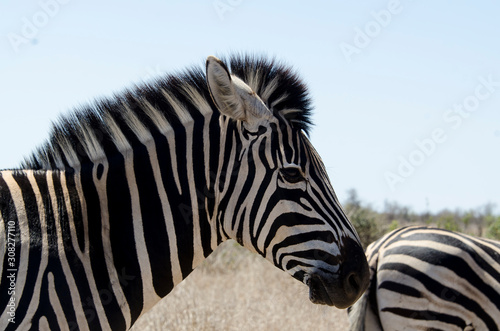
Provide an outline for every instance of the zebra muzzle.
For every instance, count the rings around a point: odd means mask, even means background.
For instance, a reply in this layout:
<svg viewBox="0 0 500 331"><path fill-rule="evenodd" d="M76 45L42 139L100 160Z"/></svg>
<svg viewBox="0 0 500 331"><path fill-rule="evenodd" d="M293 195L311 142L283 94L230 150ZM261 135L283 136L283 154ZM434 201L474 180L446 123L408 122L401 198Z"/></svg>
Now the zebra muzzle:
<svg viewBox="0 0 500 331"><path fill-rule="evenodd" d="M362 249L359 245L348 245L351 249L351 254L357 249L356 246L359 246L360 254L354 254L352 259L347 260L340 264L339 271L335 273L317 272L306 276L305 282L309 289L309 297L312 303L334 306L338 308L343 309L348 307L355 303L364 292L368 286L369 282L369 271L367 262Z"/></svg>

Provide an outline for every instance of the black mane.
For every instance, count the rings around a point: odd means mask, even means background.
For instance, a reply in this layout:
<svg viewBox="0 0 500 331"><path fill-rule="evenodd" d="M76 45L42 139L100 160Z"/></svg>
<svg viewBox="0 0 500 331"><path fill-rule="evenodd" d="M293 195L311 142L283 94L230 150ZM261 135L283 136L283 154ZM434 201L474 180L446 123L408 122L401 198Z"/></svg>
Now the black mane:
<svg viewBox="0 0 500 331"><path fill-rule="evenodd" d="M93 160L90 150L96 141L105 153L116 149L109 134L110 118L119 126L127 139L135 134L123 117L123 111L127 106L147 129L151 124L151 120L144 111L142 100L161 110L164 117L174 128L179 119L161 91L167 91L183 104L193 118L199 116L186 90L186 85L197 91L210 105L213 111L217 111L207 89L204 66L190 68L178 74L165 76L148 83L142 83L111 97L97 100L90 104L76 109L68 115L62 116L53 126L49 139L22 162L22 169L65 169L72 166L71 157L68 158L68 153L77 158L79 163ZM306 86L289 67L273 59L244 55L235 55L223 60L228 66L231 72L249 85L273 112L282 112L283 116L296 128L308 134L311 124L311 105ZM88 131L95 137L94 142L88 142Z"/></svg>

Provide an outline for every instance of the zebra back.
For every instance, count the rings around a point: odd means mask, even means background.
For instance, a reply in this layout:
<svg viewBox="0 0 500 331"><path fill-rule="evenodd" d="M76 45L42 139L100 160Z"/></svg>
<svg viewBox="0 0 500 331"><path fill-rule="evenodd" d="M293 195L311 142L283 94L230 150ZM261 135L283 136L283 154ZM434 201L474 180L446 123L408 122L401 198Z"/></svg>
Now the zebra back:
<svg viewBox="0 0 500 331"><path fill-rule="evenodd" d="M500 242L435 228L425 227L407 227L395 230L368 246L366 253L370 269L370 283L368 291L362 297L350 310L351 330L451 330L500 330Z"/></svg>

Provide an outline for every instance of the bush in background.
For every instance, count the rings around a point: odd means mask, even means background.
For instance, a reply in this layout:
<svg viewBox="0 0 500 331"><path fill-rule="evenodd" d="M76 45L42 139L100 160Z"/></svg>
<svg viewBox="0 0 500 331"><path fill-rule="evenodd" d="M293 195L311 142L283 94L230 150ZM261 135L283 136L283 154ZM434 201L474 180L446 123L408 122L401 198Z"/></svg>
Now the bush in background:
<svg viewBox="0 0 500 331"><path fill-rule="evenodd" d="M484 237L496 240L500 240L500 216L494 214L495 205L489 203L472 210L463 211L458 209L454 211L448 210L443 210L436 213L432 213L428 211L420 213L415 212L406 206L403 206L396 202L385 202L384 207L382 211L375 210L371 205L362 202L355 189L352 189L347 192L347 198L343 205L347 215L359 234L364 249L371 243L390 231L403 226L416 225L433 226L453 231L457 231L475 236Z"/></svg>

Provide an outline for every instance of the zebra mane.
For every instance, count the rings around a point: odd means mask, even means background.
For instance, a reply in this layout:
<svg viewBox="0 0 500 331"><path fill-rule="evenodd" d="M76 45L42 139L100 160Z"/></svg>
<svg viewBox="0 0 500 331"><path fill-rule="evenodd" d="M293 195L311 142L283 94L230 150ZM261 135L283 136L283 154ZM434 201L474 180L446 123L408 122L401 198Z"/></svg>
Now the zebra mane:
<svg viewBox="0 0 500 331"><path fill-rule="evenodd" d="M167 75L150 82L136 85L132 88L108 98L103 98L76 109L69 114L61 117L53 126L47 141L22 162L21 169L41 170L74 168L89 161L95 161L113 151L120 149L120 145L132 145L145 136L150 136L149 130L160 122L173 129L184 122L186 118L195 120L208 111L218 112L209 94L203 65L189 69L177 74ZM311 104L306 87L290 67L273 59L247 55L234 55L223 60L234 74L248 84L274 113L279 113L290 122L293 127L308 134L311 124Z"/></svg>

